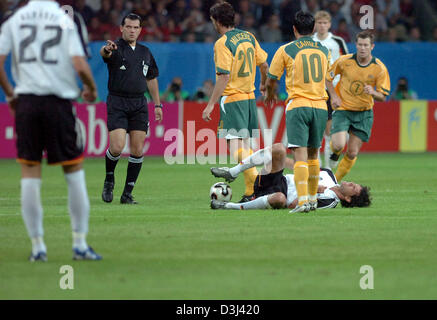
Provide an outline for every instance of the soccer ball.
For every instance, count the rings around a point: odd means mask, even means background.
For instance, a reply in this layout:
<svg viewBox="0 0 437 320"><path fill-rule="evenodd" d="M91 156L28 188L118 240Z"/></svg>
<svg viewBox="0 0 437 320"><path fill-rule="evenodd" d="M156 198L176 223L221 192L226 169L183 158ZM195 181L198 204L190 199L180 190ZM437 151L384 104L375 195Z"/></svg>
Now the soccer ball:
<svg viewBox="0 0 437 320"><path fill-rule="evenodd" d="M222 201L228 202L231 200L232 196L232 191L231 187L227 184L223 182L218 182L213 185L210 190L210 198Z"/></svg>

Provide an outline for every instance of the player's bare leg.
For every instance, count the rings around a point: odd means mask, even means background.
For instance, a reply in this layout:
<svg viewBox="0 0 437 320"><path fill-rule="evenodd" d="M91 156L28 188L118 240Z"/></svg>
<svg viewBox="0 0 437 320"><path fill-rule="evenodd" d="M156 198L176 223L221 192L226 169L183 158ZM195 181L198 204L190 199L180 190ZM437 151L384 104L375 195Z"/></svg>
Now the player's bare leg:
<svg viewBox="0 0 437 320"><path fill-rule="evenodd" d="M352 133L349 134L349 139L346 153L343 158L340 162L337 170L335 174L337 181L340 182L346 174L350 172L351 169L357 160L357 156L362 146L363 142L361 139Z"/></svg>
<svg viewBox="0 0 437 320"><path fill-rule="evenodd" d="M143 159L143 149L146 136L146 132L139 130L134 130L129 132L130 140L130 155L128 159L128 165L127 172L124 189L123 193L121 197L120 202L126 204L137 204L137 202L133 199L132 192L142 167Z"/></svg>
<svg viewBox="0 0 437 320"><path fill-rule="evenodd" d="M115 181L114 172L119 159L123 149L124 149L126 142L126 129L116 129L109 132L109 136L110 144L105 156L105 167L106 173L103 191L102 196L103 201L108 202L112 202L113 198L113 192Z"/></svg>
<svg viewBox="0 0 437 320"><path fill-rule="evenodd" d="M330 148L331 152L330 159L330 166L333 171L337 168L339 158L347 142L347 139L348 135L346 131L343 131L332 134L331 139Z"/></svg>

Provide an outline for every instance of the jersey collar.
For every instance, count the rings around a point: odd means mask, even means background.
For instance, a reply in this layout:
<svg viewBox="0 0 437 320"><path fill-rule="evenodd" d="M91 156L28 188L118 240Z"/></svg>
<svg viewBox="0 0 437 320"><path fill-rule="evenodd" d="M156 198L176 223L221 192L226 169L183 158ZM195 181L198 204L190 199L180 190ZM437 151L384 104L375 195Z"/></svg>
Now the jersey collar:
<svg viewBox="0 0 437 320"><path fill-rule="evenodd" d="M357 65L362 68L366 68L367 67L373 63L377 64L376 63L376 59L373 55L371 61L366 65L364 65L364 66L359 63L357 58L357 54L355 54L357 53L353 54L352 59L354 59Z"/></svg>

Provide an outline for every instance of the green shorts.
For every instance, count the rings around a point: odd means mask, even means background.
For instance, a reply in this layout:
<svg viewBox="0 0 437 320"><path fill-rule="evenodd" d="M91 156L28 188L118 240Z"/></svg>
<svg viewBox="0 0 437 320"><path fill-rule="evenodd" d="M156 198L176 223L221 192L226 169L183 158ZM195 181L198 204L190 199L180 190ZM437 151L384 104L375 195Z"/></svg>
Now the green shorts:
<svg viewBox="0 0 437 320"><path fill-rule="evenodd" d="M364 142L368 142L371 135L371 131L373 123L373 110L360 111L337 110L333 112L331 130L331 134L344 131L353 133Z"/></svg>
<svg viewBox="0 0 437 320"><path fill-rule="evenodd" d="M243 100L226 103L226 100L230 97L221 97L220 102L220 119L218 129L218 138L233 139L252 137L253 131L254 130L258 129L258 122L256 102L256 99Z"/></svg>
<svg viewBox="0 0 437 320"><path fill-rule="evenodd" d="M286 123L288 143L288 147L303 147L320 148L328 116L327 110L309 107L296 107L286 112Z"/></svg>

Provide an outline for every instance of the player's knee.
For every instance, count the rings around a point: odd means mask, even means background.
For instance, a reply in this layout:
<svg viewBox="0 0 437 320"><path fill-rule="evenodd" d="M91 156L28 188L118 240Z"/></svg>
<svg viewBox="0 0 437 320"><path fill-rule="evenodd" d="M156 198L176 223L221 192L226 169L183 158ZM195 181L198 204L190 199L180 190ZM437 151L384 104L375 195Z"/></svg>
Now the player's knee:
<svg viewBox="0 0 437 320"><path fill-rule="evenodd" d="M110 151L113 156L117 156L121 154L124 148L124 144L120 142L112 142L110 146Z"/></svg>
<svg viewBox="0 0 437 320"><path fill-rule="evenodd" d="M354 150L348 150L347 153L348 158L351 160L355 159L357 157L358 153L358 151Z"/></svg>
<svg viewBox="0 0 437 320"><path fill-rule="evenodd" d="M286 150L282 143L277 143L272 146L272 157L277 158L281 158L286 157Z"/></svg>
<svg viewBox="0 0 437 320"><path fill-rule="evenodd" d="M331 140L333 151L337 152L343 150L343 149L345 145L342 141L334 141L334 139Z"/></svg>
<svg viewBox="0 0 437 320"><path fill-rule="evenodd" d="M280 192L276 192L278 193L273 194L269 200L269 202L272 208L275 209L280 209L285 207L286 205L286 198L284 194Z"/></svg>
<svg viewBox="0 0 437 320"><path fill-rule="evenodd" d="M143 149L141 145L141 147L137 146L131 146L130 150L130 154L136 157L139 157L143 155Z"/></svg>

